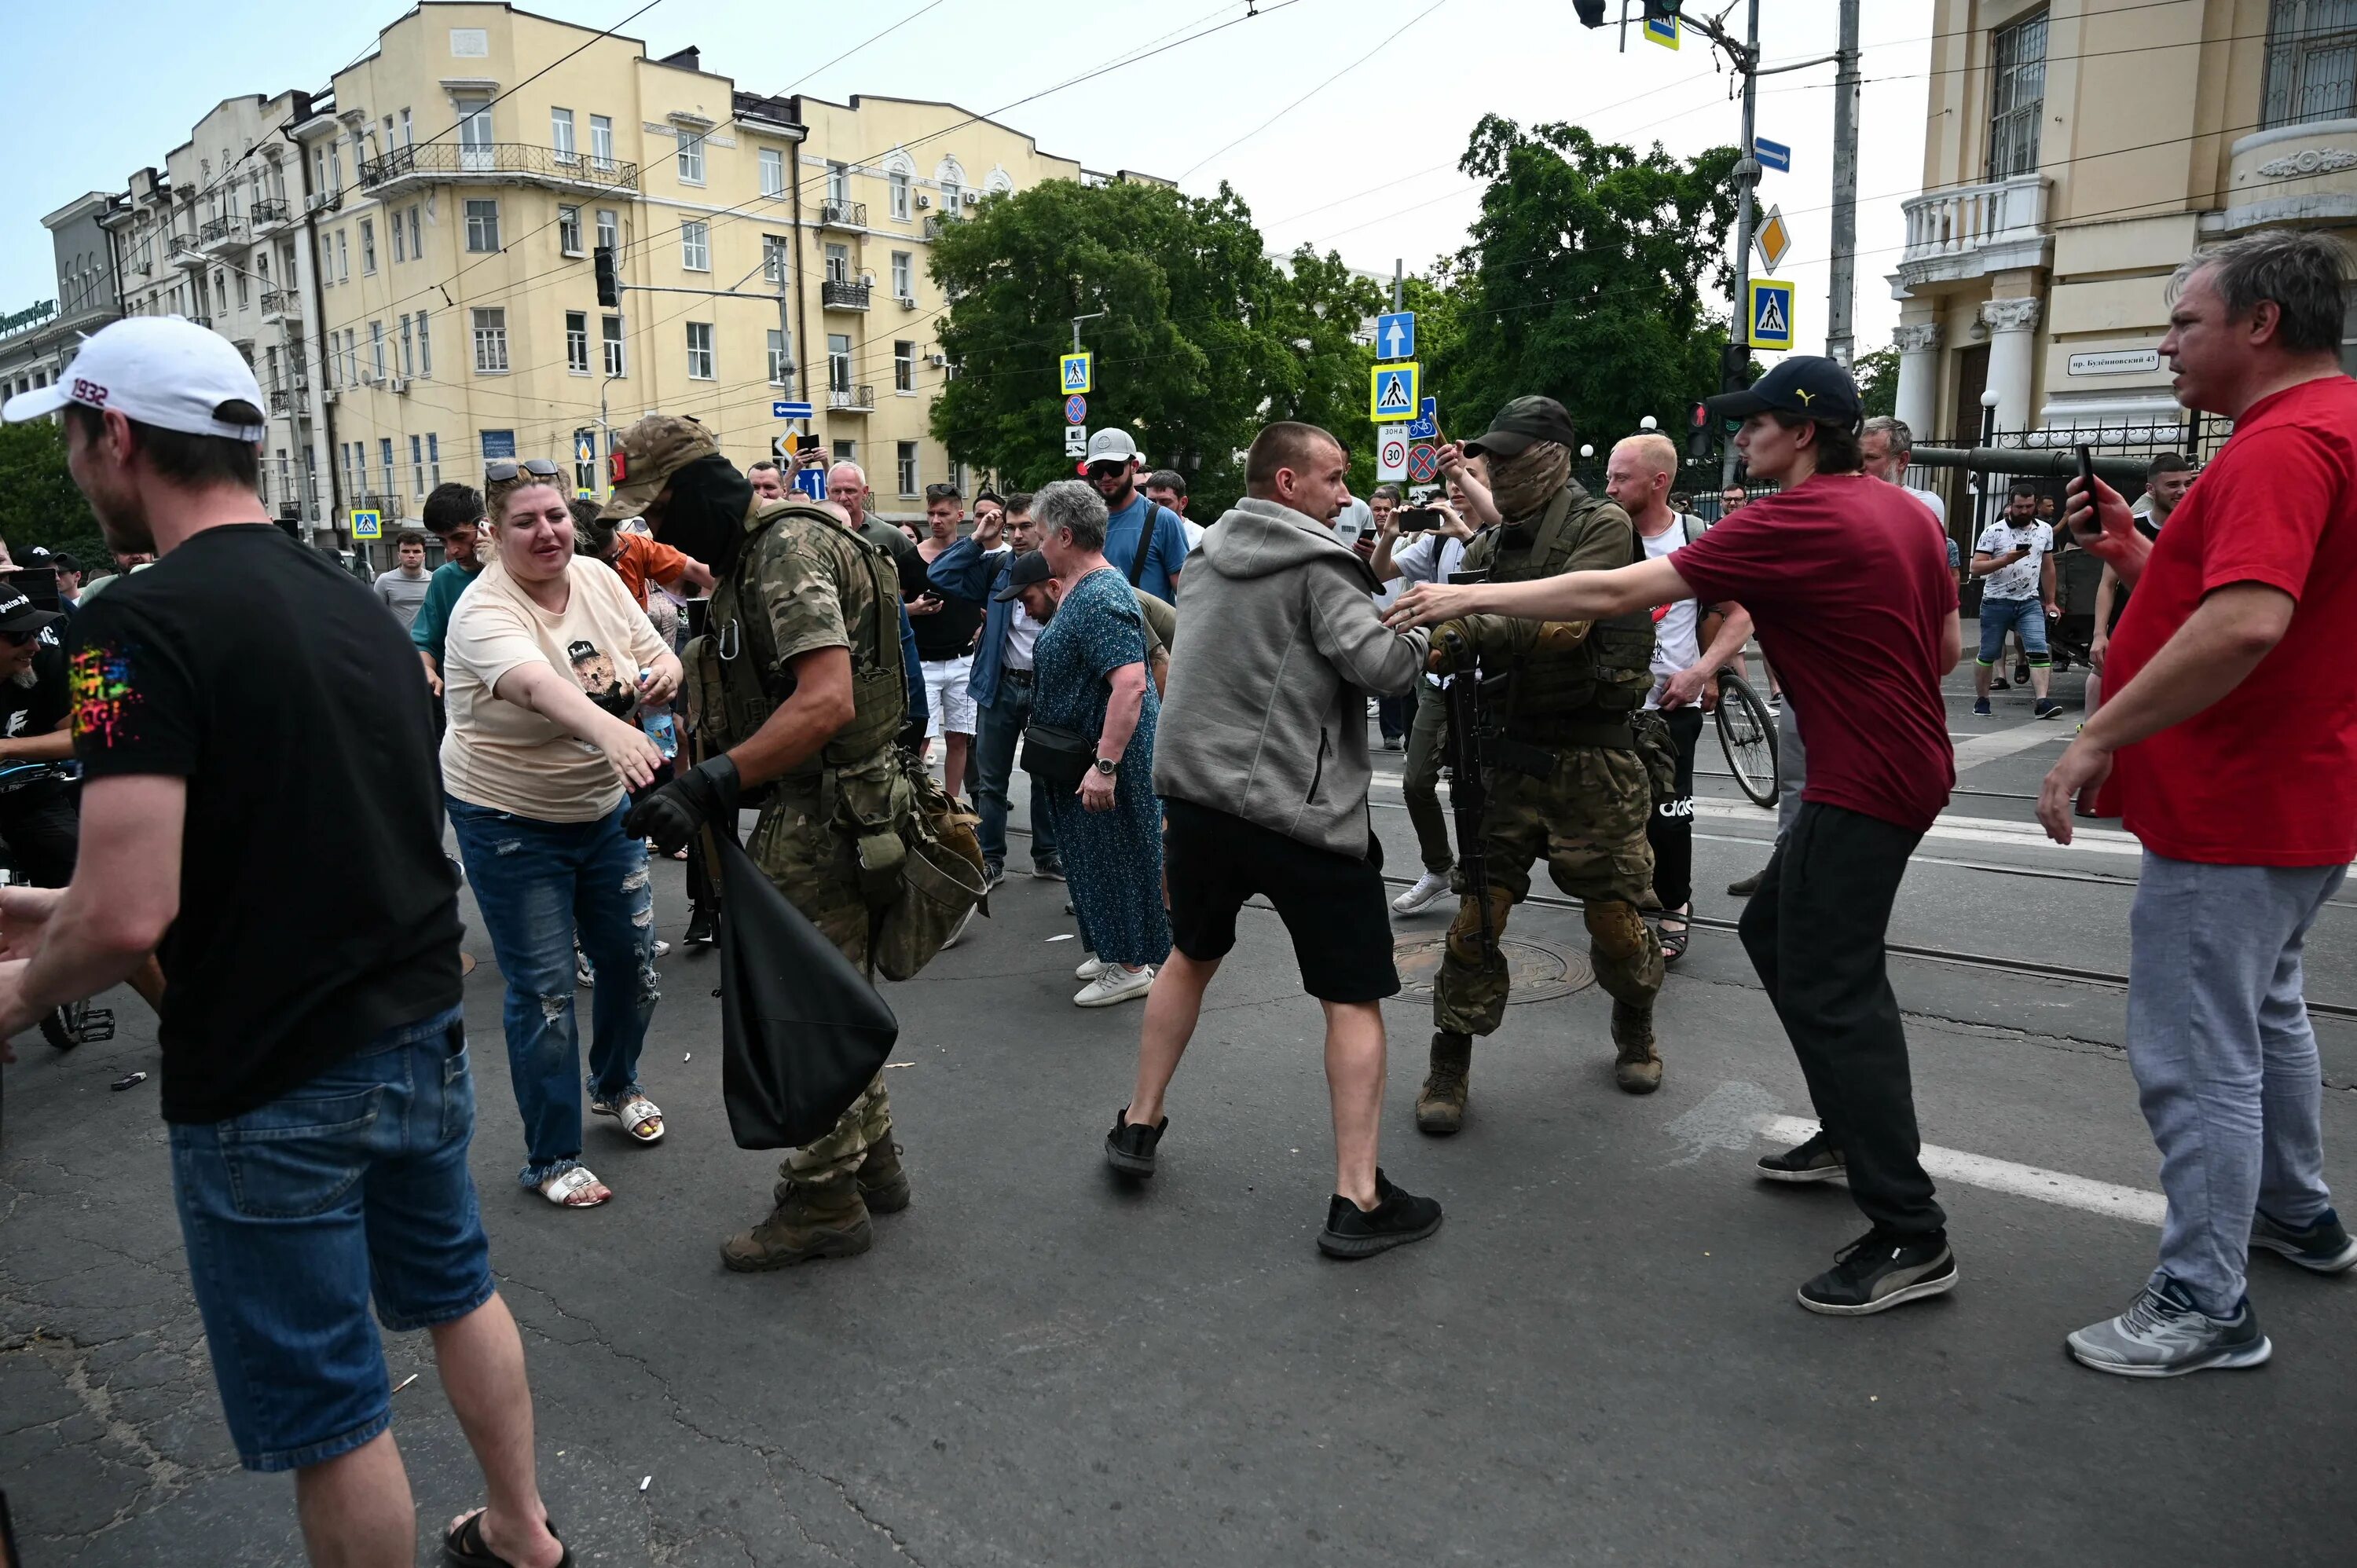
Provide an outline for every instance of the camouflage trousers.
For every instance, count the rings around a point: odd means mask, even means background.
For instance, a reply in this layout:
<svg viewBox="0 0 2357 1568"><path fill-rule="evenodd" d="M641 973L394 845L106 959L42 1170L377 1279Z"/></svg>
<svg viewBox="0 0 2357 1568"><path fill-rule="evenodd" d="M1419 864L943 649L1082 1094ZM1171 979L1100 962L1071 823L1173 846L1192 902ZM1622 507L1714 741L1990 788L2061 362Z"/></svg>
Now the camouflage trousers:
<svg viewBox="0 0 2357 1568"><path fill-rule="evenodd" d="M821 815L816 795L778 790L764 806L746 847L754 863L781 893L853 963L865 969L868 957L870 916L861 892L854 843ZM855 1173L869 1145L888 1141L892 1125L886 1087L879 1072L826 1134L809 1145L790 1151L780 1165L780 1176L800 1182L820 1184Z"/></svg>
<svg viewBox="0 0 2357 1568"><path fill-rule="evenodd" d="M1543 858L1558 889L1583 901L1591 962L1601 987L1617 1001L1649 1009L1662 986L1665 968L1659 942L1638 911L1651 897L1654 862L1646 832L1652 798L1643 758L1633 750L1577 746L1558 749L1555 771L1546 779L1504 769L1492 769L1484 838L1491 932L1502 937L1512 907L1529 895L1532 865ZM1485 1036L1498 1028L1509 993L1509 973L1504 955L1481 953L1480 908L1464 888L1459 861L1460 909L1449 930L1434 990L1435 1028L1445 1033Z"/></svg>

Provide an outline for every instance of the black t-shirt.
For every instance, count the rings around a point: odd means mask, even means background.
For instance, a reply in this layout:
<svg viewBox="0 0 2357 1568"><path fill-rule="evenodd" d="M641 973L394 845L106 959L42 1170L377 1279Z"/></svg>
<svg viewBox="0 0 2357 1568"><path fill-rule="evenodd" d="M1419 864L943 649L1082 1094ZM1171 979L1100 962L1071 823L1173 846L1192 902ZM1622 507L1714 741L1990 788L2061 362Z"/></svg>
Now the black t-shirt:
<svg viewBox="0 0 2357 1568"><path fill-rule="evenodd" d="M936 661L958 659L971 652L987 608L984 603L942 593L931 586L929 575L924 591L935 595L942 607L933 614L910 618L920 661ZM921 568L929 572L931 564L923 560L920 546L910 546Z"/></svg>
<svg viewBox="0 0 2357 1568"><path fill-rule="evenodd" d="M33 684L25 686L13 680L0 680L0 736L14 739L53 733L68 710L65 650L59 637L64 622L58 622L43 628L30 670ZM28 796L48 794L64 787L49 764L0 763L0 807L24 804Z"/></svg>
<svg viewBox="0 0 2357 1568"><path fill-rule="evenodd" d="M457 878L442 849L443 810L428 696L409 639L360 583L270 523L200 531L145 572L122 579L77 616L70 675L77 754L90 780L142 774L184 777L188 791L178 917L159 950L167 984L162 1013L162 1112L167 1122L205 1122L234 1116L288 1092L384 1032L457 1004L461 995Z"/></svg>

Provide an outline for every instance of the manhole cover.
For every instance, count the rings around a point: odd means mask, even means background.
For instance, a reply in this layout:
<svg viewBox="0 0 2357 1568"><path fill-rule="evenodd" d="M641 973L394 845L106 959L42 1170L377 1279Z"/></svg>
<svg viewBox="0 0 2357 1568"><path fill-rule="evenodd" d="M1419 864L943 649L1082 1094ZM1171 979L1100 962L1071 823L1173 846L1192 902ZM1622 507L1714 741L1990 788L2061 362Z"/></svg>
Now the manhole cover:
<svg viewBox="0 0 2357 1568"><path fill-rule="evenodd" d="M1498 944L1509 965L1510 1004L1549 1000L1568 994L1592 984L1594 975L1587 961L1541 945L1507 939ZM1405 994L1429 995L1441 961L1446 937L1402 937L1395 941L1394 955Z"/></svg>

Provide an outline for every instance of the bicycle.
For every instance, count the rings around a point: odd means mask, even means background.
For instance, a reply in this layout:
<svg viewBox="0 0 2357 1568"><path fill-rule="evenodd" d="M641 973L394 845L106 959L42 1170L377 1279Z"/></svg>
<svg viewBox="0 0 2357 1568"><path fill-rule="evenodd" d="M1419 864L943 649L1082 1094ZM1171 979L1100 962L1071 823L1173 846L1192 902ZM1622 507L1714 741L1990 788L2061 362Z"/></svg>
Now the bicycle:
<svg viewBox="0 0 2357 1568"><path fill-rule="evenodd" d="M1752 802L1766 809L1775 806L1778 793L1776 720L1749 682L1730 669L1721 669L1717 675L1716 723L1724 753L1738 787Z"/></svg>

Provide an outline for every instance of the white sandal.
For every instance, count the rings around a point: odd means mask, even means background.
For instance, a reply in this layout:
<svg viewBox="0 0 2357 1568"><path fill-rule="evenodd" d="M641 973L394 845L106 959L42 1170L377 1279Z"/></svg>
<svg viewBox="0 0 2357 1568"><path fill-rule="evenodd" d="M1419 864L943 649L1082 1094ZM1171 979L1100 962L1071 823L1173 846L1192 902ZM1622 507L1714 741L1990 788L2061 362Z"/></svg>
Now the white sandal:
<svg viewBox="0 0 2357 1568"><path fill-rule="evenodd" d="M606 1197L576 1201L577 1196L587 1187L604 1186L586 1166L576 1165L541 1183L536 1189L552 1203L563 1208L585 1208L599 1206L609 1199L612 1195L609 1188Z"/></svg>
<svg viewBox="0 0 2357 1568"><path fill-rule="evenodd" d="M634 1093L619 1105L595 1100L590 1101L590 1109L594 1114L615 1117L627 1135L641 1144L651 1144L661 1142L666 1131L661 1110L642 1094ZM642 1131L651 1124L652 1132Z"/></svg>

